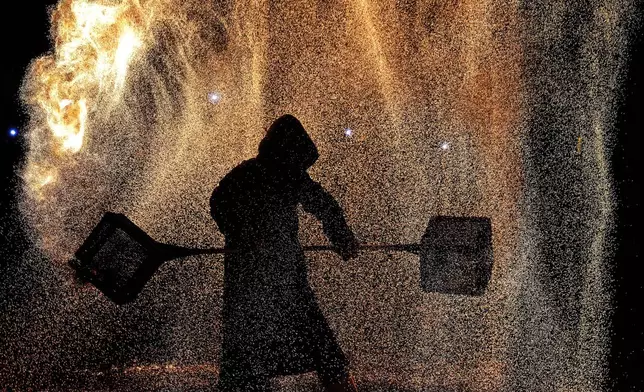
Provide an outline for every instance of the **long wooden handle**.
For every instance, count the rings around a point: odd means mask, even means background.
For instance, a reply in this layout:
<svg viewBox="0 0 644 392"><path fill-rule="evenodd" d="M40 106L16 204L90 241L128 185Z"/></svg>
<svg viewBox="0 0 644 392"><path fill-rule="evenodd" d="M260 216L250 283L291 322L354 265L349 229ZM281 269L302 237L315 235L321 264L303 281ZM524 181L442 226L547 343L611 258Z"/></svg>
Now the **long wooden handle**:
<svg viewBox="0 0 644 392"><path fill-rule="evenodd" d="M225 248L190 248L164 244L159 244L161 250L159 255L164 259L170 259L195 255L212 254L222 254L239 252L235 249ZM359 245L359 250L366 251L393 251L408 252L418 254L420 250L420 244L366 244L364 245ZM329 251L335 251L338 249L331 245L313 245L309 246L304 246L303 249L306 252Z"/></svg>
<svg viewBox="0 0 644 392"><path fill-rule="evenodd" d="M378 251L382 250L387 251L393 251L408 252L418 254L420 250L420 244L365 244L363 245L359 245L359 250L368 251ZM338 249L331 245L315 245L311 246L303 246L304 251L334 251Z"/></svg>

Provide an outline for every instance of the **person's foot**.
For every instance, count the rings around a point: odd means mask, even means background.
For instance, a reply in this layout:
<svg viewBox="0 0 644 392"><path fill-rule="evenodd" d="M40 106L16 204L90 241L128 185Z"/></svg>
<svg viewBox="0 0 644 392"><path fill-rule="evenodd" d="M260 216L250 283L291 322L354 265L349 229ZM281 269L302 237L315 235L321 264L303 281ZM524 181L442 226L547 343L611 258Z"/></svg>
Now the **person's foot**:
<svg viewBox="0 0 644 392"><path fill-rule="evenodd" d="M325 387L325 392L357 392L357 387L354 380L352 376L349 376L346 380L336 383L330 384Z"/></svg>

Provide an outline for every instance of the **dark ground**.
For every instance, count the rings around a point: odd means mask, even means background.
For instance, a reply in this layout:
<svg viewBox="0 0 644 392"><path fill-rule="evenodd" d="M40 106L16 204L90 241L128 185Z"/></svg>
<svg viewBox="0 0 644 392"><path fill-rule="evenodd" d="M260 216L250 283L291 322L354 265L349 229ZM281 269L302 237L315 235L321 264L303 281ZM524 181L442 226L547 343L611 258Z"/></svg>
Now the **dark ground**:
<svg viewBox="0 0 644 392"><path fill-rule="evenodd" d="M641 240L642 226L637 217L641 216L640 168L641 164L641 133L644 128L642 103L644 103L642 72L644 68L644 41L641 26L634 34L632 53L628 66L628 76L623 87L624 96L612 158L614 185L619 201L617 212L618 223L614 234L618 245L614 259L614 310L612 324L613 333L610 366L611 390L616 391L644 391L644 324L642 320L644 289L642 281ZM31 0L19 2L3 2L1 14L5 16L5 22L2 26L2 50L4 54L0 74L0 241L0 314L5 316L18 292L28 294L34 282L28 281L20 282L8 281L21 266L17 264L21 259L21 247L16 245L24 242L27 237L16 216L16 192L21 185L16 173L25 150L24 135L9 137L9 129L16 128L19 132L27 120L18 101L18 89L28 61L49 49L47 13L45 6L56 1ZM205 391L204 383L212 385L214 373L198 372L188 377L172 373L150 376L108 371L104 374L84 373L54 376L62 391L81 387L85 390L177 390L171 387L180 383L182 391ZM366 382L360 385L362 391L408 391ZM314 384L309 384L305 390L315 390ZM0 389L5 387L6 380L0 380ZM0 330L0 340L6 338Z"/></svg>
<svg viewBox="0 0 644 392"><path fill-rule="evenodd" d="M100 372L80 372L73 374L68 373L57 377L57 385L52 388L47 388L48 392L78 390L98 392L117 391L132 391L143 392L166 391L189 392L212 392L217 390L212 387L217 383L216 371L212 369L196 369L189 373L173 370L169 371L157 370L147 371L137 374L130 371L115 370ZM275 391L302 392L323 392L313 373L300 376L281 379L273 384ZM356 384L360 392L419 392L412 388L379 382L357 379ZM464 387L442 387L428 388L424 387L422 392L471 392Z"/></svg>

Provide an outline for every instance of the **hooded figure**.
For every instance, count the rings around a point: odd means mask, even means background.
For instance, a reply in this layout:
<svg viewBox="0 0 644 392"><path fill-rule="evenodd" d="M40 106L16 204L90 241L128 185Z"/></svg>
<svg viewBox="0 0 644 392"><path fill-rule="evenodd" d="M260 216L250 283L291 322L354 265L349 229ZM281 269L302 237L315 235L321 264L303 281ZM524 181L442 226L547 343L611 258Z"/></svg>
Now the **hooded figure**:
<svg viewBox="0 0 644 392"><path fill-rule="evenodd" d="M319 156L317 149L299 121L291 115L285 115L275 121L260 144L257 157L243 162L222 179L210 198L211 213L225 239L226 247L238 250L225 256L223 320L223 343L219 386L221 391L236 391L267 390L270 377L316 371L326 390L353 390L349 385L348 362L323 315L308 281L304 254L298 238L298 204L321 221L326 235L345 260L357 256L357 242L346 222L341 208L331 195L309 176L307 169L315 163Z"/></svg>

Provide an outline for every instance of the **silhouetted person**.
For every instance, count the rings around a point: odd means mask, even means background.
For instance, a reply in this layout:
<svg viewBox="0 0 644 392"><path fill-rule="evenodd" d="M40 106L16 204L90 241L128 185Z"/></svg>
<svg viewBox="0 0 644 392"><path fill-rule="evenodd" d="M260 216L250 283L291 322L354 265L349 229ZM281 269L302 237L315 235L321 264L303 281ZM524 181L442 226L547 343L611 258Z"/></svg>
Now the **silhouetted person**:
<svg viewBox="0 0 644 392"><path fill-rule="evenodd" d="M291 115L285 115L275 121L260 144L257 157L243 162L223 178L213 193L210 202L212 215L225 237L226 247L240 251L225 256L223 320L223 343L219 387L223 391L269 391L269 379L276 376L297 374L316 371L327 391L354 391L355 387L348 373L348 362L323 315L308 281L304 254L298 238L298 204L321 221L326 235L345 260L357 256L358 245L338 203L321 185L310 178L307 169L315 163L319 155L316 147L299 121Z"/></svg>

